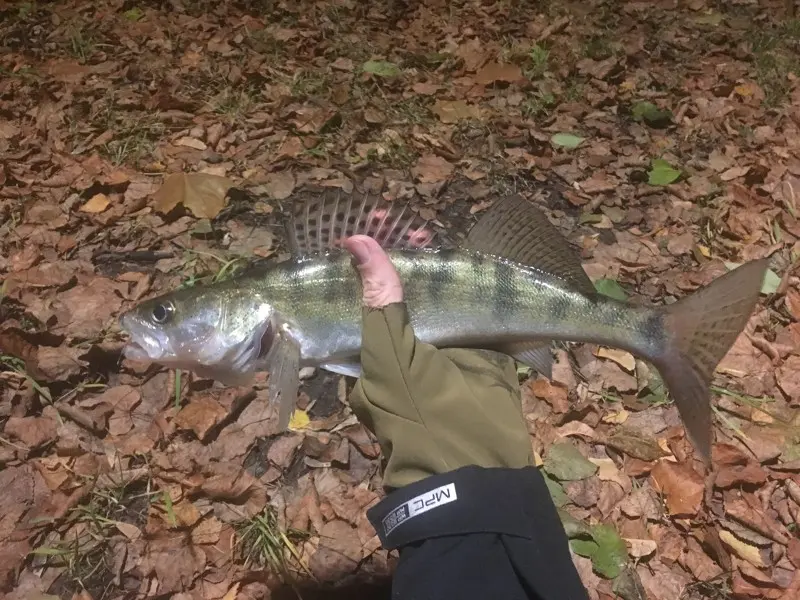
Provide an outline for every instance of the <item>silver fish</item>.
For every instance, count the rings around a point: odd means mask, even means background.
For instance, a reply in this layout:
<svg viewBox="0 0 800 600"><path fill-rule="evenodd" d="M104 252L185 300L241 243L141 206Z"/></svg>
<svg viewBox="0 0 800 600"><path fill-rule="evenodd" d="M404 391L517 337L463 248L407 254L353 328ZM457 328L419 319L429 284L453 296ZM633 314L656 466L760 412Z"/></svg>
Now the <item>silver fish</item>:
<svg viewBox="0 0 800 600"><path fill-rule="evenodd" d="M403 205L363 195L360 200L329 191L294 213L289 231L291 259L217 284L179 290L148 300L122 316L121 325L131 336L124 355L194 372L227 384L246 384L257 370L269 370L269 399L279 403L279 425L285 429L294 409L299 386L299 368L310 365L358 378L360 372L361 322L361 282L348 254L337 246L340 240L361 232L383 243L401 278L412 325L418 338L437 347L473 347L506 353L549 377L552 363L551 348L554 341L595 343L626 350L656 366L677 406L690 438L707 462L710 458L711 432L710 382L717 366L745 326L757 302L768 263L766 259L748 262L668 307L648 307L618 301L598 294L566 239L531 203L516 195L496 201L459 244L433 235L428 223Z"/></svg>

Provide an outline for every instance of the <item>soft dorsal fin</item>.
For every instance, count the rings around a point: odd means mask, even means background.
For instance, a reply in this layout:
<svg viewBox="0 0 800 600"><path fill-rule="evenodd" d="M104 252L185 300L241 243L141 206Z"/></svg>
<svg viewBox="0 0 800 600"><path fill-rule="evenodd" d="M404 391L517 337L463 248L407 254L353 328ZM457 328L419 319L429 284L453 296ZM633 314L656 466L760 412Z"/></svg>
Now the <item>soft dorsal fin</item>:
<svg viewBox="0 0 800 600"><path fill-rule="evenodd" d="M575 290L587 294L596 294L596 289L583 269L577 255L567 240L549 220L546 216L527 200L518 195L511 195L496 201L472 228L462 246L473 250L504 257L510 260L545 271L562 279Z"/></svg>
<svg viewBox="0 0 800 600"><path fill-rule="evenodd" d="M385 249L420 249L440 246L440 237L427 220L412 210L407 202L387 202L378 195L359 192L347 193L340 190L329 189L317 195L294 205L288 230L290 249L294 256L310 255L339 248L341 239L359 234L374 237Z"/></svg>

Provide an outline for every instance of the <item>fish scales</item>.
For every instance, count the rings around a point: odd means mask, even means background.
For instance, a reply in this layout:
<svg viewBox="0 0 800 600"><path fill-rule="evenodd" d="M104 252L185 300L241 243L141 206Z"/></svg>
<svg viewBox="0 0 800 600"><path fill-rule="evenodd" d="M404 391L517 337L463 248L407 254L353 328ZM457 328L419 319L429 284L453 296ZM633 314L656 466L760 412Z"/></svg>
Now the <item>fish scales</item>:
<svg viewBox="0 0 800 600"><path fill-rule="evenodd" d="M425 252L395 251L388 252L404 285L404 294L413 327L422 341L443 346L472 346L485 344L488 339L495 343L526 341L533 339L579 339L602 342L612 339L626 348L641 348L644 343L656 351L659 340L657 330L642 327L652 316L645 308L632 312L628 305L594 301L564 287L558 279L540 271L501 258L463 249ZM360 349L361 297L360 282L347 254L330 254L323 257L283 264L281 268L249 281L294 330L303 332L300 342L305 362L357 355ZM648 331L650 339L642 339L641 331Z"/></svg>

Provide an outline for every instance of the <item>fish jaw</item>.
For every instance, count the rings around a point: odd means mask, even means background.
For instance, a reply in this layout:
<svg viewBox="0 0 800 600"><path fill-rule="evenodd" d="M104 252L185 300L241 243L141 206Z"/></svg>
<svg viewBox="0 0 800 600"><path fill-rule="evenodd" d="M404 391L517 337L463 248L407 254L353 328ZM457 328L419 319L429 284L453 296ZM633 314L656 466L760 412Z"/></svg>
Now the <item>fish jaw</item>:
<svg viewBox="0 0 800 600"><path fill-rule="evenodd" d="M129 340L123 349L123 355L131 360L159 362L169 358L169 340L163 334L140 319L131 311L121 316L120 321L121 328L130 335Z"/></svg>

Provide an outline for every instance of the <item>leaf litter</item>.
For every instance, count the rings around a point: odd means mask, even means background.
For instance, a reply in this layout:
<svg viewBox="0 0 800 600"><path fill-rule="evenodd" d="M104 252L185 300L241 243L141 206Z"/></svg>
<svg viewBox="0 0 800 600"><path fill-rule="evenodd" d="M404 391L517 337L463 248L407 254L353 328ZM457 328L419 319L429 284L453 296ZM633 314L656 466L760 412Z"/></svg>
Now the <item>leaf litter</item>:
<svg viewBox="0 0 800 600"><path fill-rule="evenodd" d="M223 388L205 379L122 360L116 318L125 307L168 289L228 277L244 266L286 251L276 229L288 203L316 188L367 186L390 199L409 200L428 217L458 232L500 192L517 191L537 202L576 246L599 292L616 298L670 303L748 259L772 257L759 309L718 370L715 389L715 469L709 486L655 370L615 349L575 345L559 349L552 382L523 372L523 406L543 473L572 543L575 562L592 599L784 598L800 595L800 550L795 535L800 512L800 277L800 262L797 21L775 2L722 5L700 0L678 7L600 1L545 5L514 12L500 2L450 9L428 0L399 7L302 1L273 3L270 8L174 6L0 3L0 399L0 588L7 597L113 598L135 589L141 597L257 598L295 584L322 586L347 580L366 583L390 576L394 554L383 551L363 512L381 497L378 445L346 407L346 382L318 371L305 381L292 432L279 432L266 400L267 376L249 388Z"/></svg>

